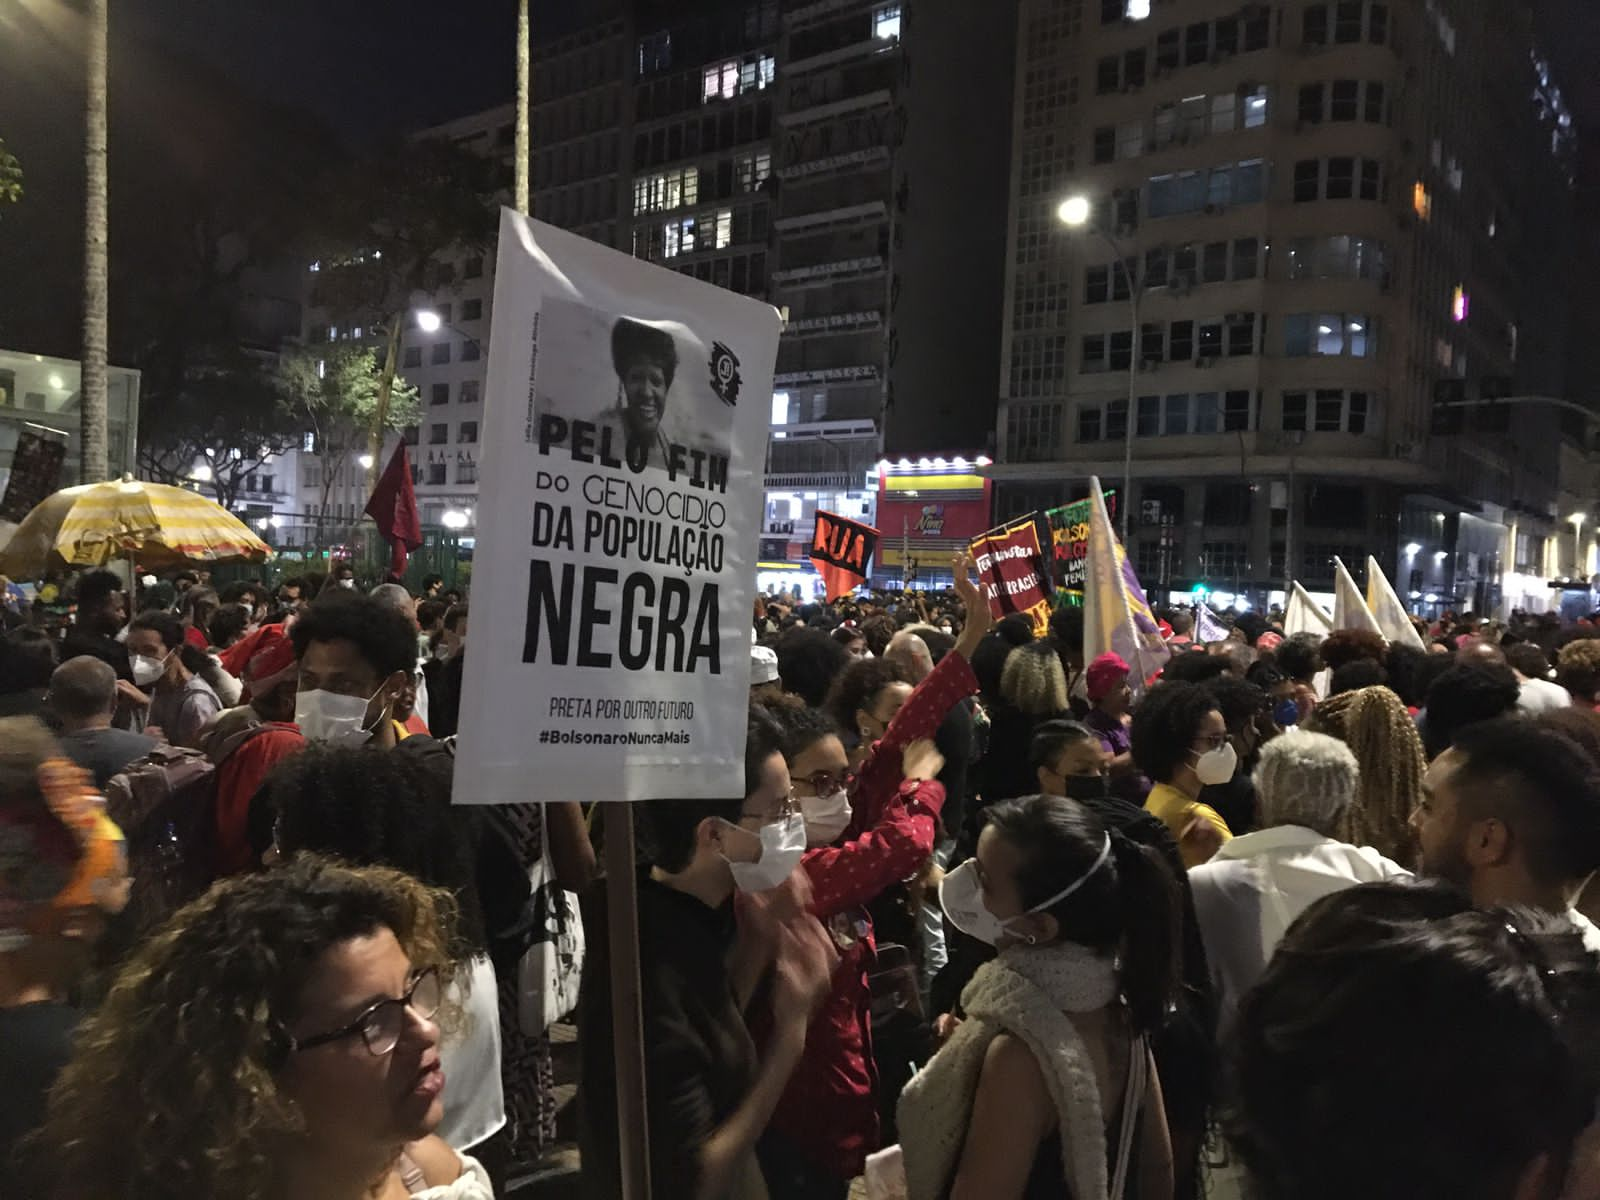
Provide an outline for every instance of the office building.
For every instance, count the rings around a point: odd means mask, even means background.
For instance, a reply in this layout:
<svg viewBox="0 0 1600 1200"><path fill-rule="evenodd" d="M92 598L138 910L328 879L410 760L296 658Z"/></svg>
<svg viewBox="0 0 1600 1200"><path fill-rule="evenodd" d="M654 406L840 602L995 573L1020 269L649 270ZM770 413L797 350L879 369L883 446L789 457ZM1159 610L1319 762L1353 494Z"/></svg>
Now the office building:
<svg viewBox="0 0 1600 1200"><path fill-rule="evenodd" d="M1571 222L1571 123L1533 37L1528 6L1451 0L1298 2L1272 5L1138 0L1023 0L1017 44L1007 279L995 475L1000 515L1041 509L1085 494L1090 474L1121 489L1128 422L1133 430L1129 551L1147 588L1164 601L1199 586L1259 605L1277 600L1290 577L1326 591L1336 555L1356 569L1372 551L1417 610L1544 608L1548 549L1562 530L1557 504L1558 414L1548 406L1432 411L1434 402L1564 392L1563 243Z"/></svg>

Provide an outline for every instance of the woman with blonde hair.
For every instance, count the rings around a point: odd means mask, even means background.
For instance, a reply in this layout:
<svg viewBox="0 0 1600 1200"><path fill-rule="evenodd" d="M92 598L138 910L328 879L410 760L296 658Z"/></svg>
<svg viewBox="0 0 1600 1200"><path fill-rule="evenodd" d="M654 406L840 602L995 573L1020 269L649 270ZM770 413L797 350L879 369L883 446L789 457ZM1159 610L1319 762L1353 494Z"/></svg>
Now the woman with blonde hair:
<svg viewBox="0 0 1600 1200"><path fill-rule="evenodd" d="M1359 763L1360 777L1356 797L1337 836L1345 843L1374 848L1381 856L1408 867L1415 864L1414 841L1408 822L1422 794L1422 779L1426 764L1422 743L1416 725L1397 694L1385 686L1374 686L1334 695L1316 705L1305 727L1311 731L1331 735L1346 743Z"/></svg>
<svg viewBox="0 0 1600 1200"><path fill-rule="evenodd" d="M101 1010L81 1027L72 1059L51 1094L48 1120L33 1150L39 1176L24 1194L56 1200L141 1200L422 1197L432 1200L488 1200L492 1193L483 1169L431 1135L442 1119L445 1079L439 1065L437 1014L444 985L455 972L449 954L455 910L451 897L388 867L350 868L302 853L280 869L225 881L175 915L123 968Z"/></svg>

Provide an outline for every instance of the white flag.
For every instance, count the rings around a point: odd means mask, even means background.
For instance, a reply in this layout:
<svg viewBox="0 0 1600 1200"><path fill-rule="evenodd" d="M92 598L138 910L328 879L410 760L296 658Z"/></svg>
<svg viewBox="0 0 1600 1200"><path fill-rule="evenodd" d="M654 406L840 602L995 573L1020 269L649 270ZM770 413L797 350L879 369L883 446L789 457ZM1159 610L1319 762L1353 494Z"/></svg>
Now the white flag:
<svg viewBox="0 0 1600 1200"><path fill-rule="evenodd" d="M1215 613L1203 602L1196 605L1195 640L1203 644L1208 644L1227 640L1229 632L1227 627Z"/></svg>
<svg viewBox="0 0 1600 1200"><path fill-rule="evenodd" d="M1164 667L1172 652L1165 642L1148 601L1123 548L1113 532L1097 477L1091 477L1089 533L1085 585L1085 652L1087 662L1105 652L1117 652L1131 667L1128 683L1137 695L1148 679Z"/></svg>
<svg viewBox="0 0 1600 1200"><path fill-rule="evenodd" d="M1392 642L1399 642L1419 650L1426 650L1422 640L1409 619L1403 605L1376 559L1369 555L1367 567L1368 573L1366 603L1384 636Z"/></svg>
<svg viewBox="0 0 1600 1200"><path fill-rule="evenodd" d="M1382 635L1383 631L1363 598L1359 589L1341 559L1335 557L1336 576L1333 624L1337 630L1355 629L1371 631Z"/></svg>
<svg viewBox="0 0 1600 1200"><path fill-rule="evenodd" d="M1332 620L1299 582L1293 582L1284 618L1284 630L1286 637L1300 633L1310 633L1325 636L1334 629Z"/></svg>

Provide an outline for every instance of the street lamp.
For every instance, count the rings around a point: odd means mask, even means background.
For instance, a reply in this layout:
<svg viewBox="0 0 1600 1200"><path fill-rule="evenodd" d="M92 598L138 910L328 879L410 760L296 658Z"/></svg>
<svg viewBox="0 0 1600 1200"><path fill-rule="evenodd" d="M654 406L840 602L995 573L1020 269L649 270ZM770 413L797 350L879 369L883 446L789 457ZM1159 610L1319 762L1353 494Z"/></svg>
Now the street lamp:
<svg viewBox="0 0 1600 1200"><path fill-rule="evenodd" d="M415 314L417 325L425 333L436 333L443 327L443 320L439 313L430 309L418 309Z"/></svg>
<svg viewBox="0 0 1600 1200"><path fill-rule="evenodd" d="M1408 542L1404 548L1405 555L1409 559L1415 558L1422 548L1420 544L1415 542Z"/></svg>
<svg viewBox="0 0 1600 1200"><path fill-rule="evenodd" d="M1134 431L1136 418L1140 343L1140 321L1141 289L1128 266L1126 256L1118 242L1103 228L1090 224L1092 205L1085 195L1073 195L1062 201L1057 210L1058 219L1067 227L1079 230L1088 229L1100 237L1113 256L1117 269L1123 272L1129 295L1131 323L1127 405L1125 419L1123 487L1119 503L1121 510L1121 537L1124 547L1131 553L1129 538L1130 515L1133 505L1131 482Z"/></svg>
<svg viewBox="0 0 1600 1200"><path fill-rule="evenodd" d="M451 509L444 512L441 517L441 522L446 528L456 531L464 529L469 522L469 515L465 512Z"/></svg>
<svg viewBox="0 0 1600 1200"><path fill-rule="evenodd" d="M1574 526L1574 563L1573 578L1583 577L1584 571L1581 537L1581 529L1586 519L1586 513L1579 512L1571 515L1568 519Z"/></svg>
<svg viewBox="0 0 1600 1200"><path fill-rule="evenodd" d="M359 465L365 470L370 471L374 465L375 459L373 455L369 453L363 453L358 458Z"/></svg>

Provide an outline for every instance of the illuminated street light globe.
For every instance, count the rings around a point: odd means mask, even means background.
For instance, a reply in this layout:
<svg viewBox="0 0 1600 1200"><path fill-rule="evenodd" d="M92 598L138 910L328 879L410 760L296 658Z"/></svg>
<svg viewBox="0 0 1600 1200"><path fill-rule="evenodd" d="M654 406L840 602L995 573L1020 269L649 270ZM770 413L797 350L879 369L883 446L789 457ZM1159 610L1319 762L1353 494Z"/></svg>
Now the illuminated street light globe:
<svg viewBox="0 0 1600 1200"><path fill-rule="evenodd" d="M416 321L419 328L424 332L435 333L442 327L443 322L439 313L429 309L421 309L416 314Z"/></svg>
<svg viewBox="0 0 1600 1200"><path fill-rule="evenodd" d="M1091 212L1091 205L1087 198L1081 195L1070 197L1062 202L1057 211L1058 218L1065 224L1071 227L1081 227L1088 222Z"/></svg>
<svg viewBox="0 0 1600 1200"><path fill-rule="evenodd" d="M467 526L469 519L467 514L458 510L448 510L442 514L441 522L447 529L460 530Z"/></svg>

